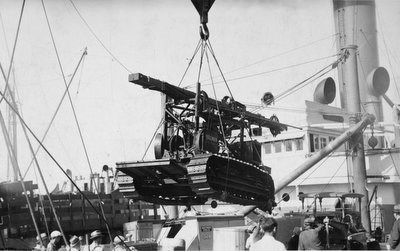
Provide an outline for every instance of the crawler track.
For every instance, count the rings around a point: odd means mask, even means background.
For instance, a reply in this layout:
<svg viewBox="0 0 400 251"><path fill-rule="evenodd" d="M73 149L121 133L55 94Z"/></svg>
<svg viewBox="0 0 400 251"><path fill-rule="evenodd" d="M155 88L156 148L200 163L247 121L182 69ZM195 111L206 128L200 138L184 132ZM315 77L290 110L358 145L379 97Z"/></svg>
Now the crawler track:
<svg viewBox="0 0 400 251"><path fill-rule="evenodd" d="M172 159L163 159L151 161L133 162L125 162L117 163L117 169L120 171L117 178L117 182L121 191L126 197L138 200L142 200L159 204L172 205L189 205L204 204L210 198L230 203L246 205L255 205L268 211L274 203L274 183L269 173L270 169L264 166L258 166L229 157L213 154L201 154L191 158L183 159L179 161Z"/></svg>

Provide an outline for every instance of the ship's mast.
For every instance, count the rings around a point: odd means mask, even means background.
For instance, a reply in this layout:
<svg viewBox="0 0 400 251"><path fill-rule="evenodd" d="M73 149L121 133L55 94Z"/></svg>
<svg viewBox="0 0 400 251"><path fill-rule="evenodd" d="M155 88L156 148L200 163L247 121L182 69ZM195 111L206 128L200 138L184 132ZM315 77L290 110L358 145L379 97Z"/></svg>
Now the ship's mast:
<svg viewBox="0 0 400 251"><path fill-rule="evenodd" d="M346 56L346 61L338 66L339 72L339 86L342 108L346 109L351 115L349 123L354 124L358 122L361 113L369 113L375 115L377 122L383 121L383 114L381 96L387 91L389 84L389 78L386 70L379 66L376 23L375 8L375 0L354 1L350 0L333 0L334 15L337 38L337 49ZM369 234L371 231L370 218L368 204L367 177L366 173L363 136L362 131L354 136L350 142L350 146L352 159L354 186L355 192L365 195L361 201L361 217L362 225ZM383 137L378 138L376 147L384 147L384 142Z"/></svg>

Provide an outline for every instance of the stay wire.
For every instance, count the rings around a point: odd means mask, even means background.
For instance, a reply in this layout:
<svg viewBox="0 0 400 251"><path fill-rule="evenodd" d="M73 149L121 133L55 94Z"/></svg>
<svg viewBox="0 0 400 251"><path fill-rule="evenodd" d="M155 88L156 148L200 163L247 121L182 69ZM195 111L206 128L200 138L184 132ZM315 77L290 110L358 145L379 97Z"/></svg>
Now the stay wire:
<svg viewBox="0 0 400 251"><path fill-rule="evenodd" d="M382 22L380 16L379 9L377 9L377 11L380 29L382 32L379 33L382 34L382 38L385 48L386 56L389 64L392 71L392 76L395 83L395 85L398 97L400 97L400 93L399 88L397 84L397 81L395 77L395 74L393 74L394 70L391 59L390 60L390 55L386 40L386 38L384 35L383 31Z"/></svg>
<svg viewBox="0 0 400 251"><path fill-rule="evenodd" d="M317 77L313 76L315 78L311 80L309 79L306 80L309 82L305 83L303 80L300 84L299 82L300 85L297 86L288 92L280 94L275 100L275 102L277 102L283 99L297 91L301 89L310 84L319 78L327 74L334 69L332 68L327 71L322 73L318 76ZM300 86L301 84L305 84L301 86Z"/></svg>
<svg viewBox="0 0 400 251"><path fill-rule="evenodd" d="M4 89L3 93L6 93L9 83L9 79L11 71L13 64L16 47L19 35L22 19L23 14L26 0L23 0L22 6L19 18L16 34L14 42L13 49L11 56L9 68L7 74L6 81L6 85ZM0 104L3 100L3 98L0 98Z"/></svg>
<svg viewBox="0 0 400 251"><path fill-rule="evenodd" d="M316 62L327 59L328 58L334 57L340 55L338 54L334 54L336 55L332 55L319 58L303 62L278 68L277 68L270 70L252 74L250 74L234 78L230 78L226 80L230 82L240 80L253 77L262 75L270 73L284 70L297 67L300 66ZM213 83L216 84L224 83L224 81L217 81ZM204 84L204 86L210 85L212 84ZM194 85L190 85L192 86L188 86L193 88Z"/></svg>
<svg viewBox="0 0 400 251"><path fill-rule="evenodd" d="M41 147L51 159L59 169L68 179L71 183L83 197L83 199L87 201L90 206L94 211L97 215L101 216L102 215L93 204L85 194L74 181L67 173L64 169L50 152L47 148L40 140L33 131L28 125L25 121L20 114L5 96L5 94L3 94L4 93L0 91L0 95L4 100L10 108L17 116L20 120L22 125L26 128L35 140ZM106 219L102 217L99 217L99 218L109 229L109 225Z"/></svg>
<svg viewBox="0 0 400 251"><path fill-rule="evenodd" d="M53 46L56 54L57 59L63 79L64 84L67 91L68 97L74 117L75 123L76 123L79 134L84 151L89 168L92 175L93 175L93 171L89 158L85 142L84 141L80 126L75 109L74 104L73 106L72 98L68 89L68 84L67 84L63 68L61 62L60 58L55 41L55 40L50 24L47 12L45 7L44 0L41 0L41 1L46 19L47 24L52 41ZM94 185L95 189L97 192L97 196L100 202L99 204L102 213L102 217L105 218L105 215L103 207L101 202L102 202L101 198L99 194L99 190L96 183ZM112 239L110 230L108 226L109 225L106 225L108 234L109 234L109 238Z"/></svg>
<svg viewBox="0 0 400 251"><path fill-rule="evenodd" d="M82 62L83 62L85 57L87 54L87 48L85 48L84 52L83 52L79 61L70 79L66 89L63 94L53 115L49 123L43 136L42 137L41 142L44 142L45 138L46 138L49 131L58 113L65 98L75 76L77 71L78 70L81 63ZM26 171L25 170L24 178L25 178L33 163L34 159L33 157L31 161L32 162L30 162ZM39 145L36 150L34 154L35 157L38 153L40 149L40 145Z"/></svg>
<svg viewBox="0 0 400 251"><path fill-rule="evenodd" d="M287 95L289 93L293 90L300 86L311 79L315 77L319 74L327 69L331 68L331 69L335 68L338 63L341 59L342 58L339 58L332 63L324 67L323 68L297 84L296 84L280 94L279 94L275 97L275 101L276 101L283 96Z"/></svg>
<svg viewBox="0 0 400 251"><path fill-rule="evenodd" d="M270 60L290 53L294 51L308 47L319 42L336 36L338 34L334 34L322 38L318 40L304 44L300 46L283 52L257 61L247 65L239 67L235 69L225 72L225 75L228 74L253 66Z"/></svg>
<svg viewBox="0 0 400 251"><path fill-rule="evenodd" d="M120 66L124 68L127 72L132 73L132 71L130 70L116 57L105 45L96 34L85 19L80 12L73 1L74 0L70 0L71 3L76 12L90 32L101 45L107 52Z"/></svg>
<svg viewBox="0 0 400 251"><path fill-rule="evenodd" d="M202 39L200 39L197 45L193 55L192 56L185 71L184 72L184 73L178 85L179 88L182 83L182 80L183 82L185 75L186 77L187 71L188 71L190 67L202 44Z"/></svg>

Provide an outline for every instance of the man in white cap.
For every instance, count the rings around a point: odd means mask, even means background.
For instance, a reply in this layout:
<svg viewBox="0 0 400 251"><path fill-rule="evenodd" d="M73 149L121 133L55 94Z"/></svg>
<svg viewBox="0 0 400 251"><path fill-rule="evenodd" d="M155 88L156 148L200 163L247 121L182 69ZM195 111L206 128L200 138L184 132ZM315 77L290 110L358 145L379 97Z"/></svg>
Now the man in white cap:
<svg viewBox="0 0 400 251"><path fill-rule="evenodd" d="M396 250L400 250L400 204L394 205L393 214L396 221L393 224L393 226L390 235L389 244L391 249Z"/></svg>
<svg viewBox="0 0 400 251"><path fill-rule="evenodd" d="M54 251L58 250L59 247L60 249L61 243L61 236L62 238L61 232L60 232L56 230L52 232L51 231L50 240L50 241L47 247L46 251Z"/></svg>
<svg viewBox="0 0 400 251"><path fill-rule="evenodd" d="M90 251L103 251L104 247L102 244L102 242L103 234L98 230L94 230L90 235L90 239L92 242L89 247L90 249Z"/></svg>

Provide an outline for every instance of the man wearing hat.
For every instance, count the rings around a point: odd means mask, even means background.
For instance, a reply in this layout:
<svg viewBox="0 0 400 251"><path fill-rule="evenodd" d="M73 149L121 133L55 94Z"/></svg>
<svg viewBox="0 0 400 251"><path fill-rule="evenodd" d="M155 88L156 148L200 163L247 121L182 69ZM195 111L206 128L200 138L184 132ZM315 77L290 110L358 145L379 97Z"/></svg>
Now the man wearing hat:
<svg viewBox="0 0 400 251"><path fill-rule="evenodd" d="M103 234L98 230L94 230L90 235L90 240L93 242L90 245L90 251L103 251L104 247L103 248L102 242Z"/></svg>
<svg viewBox="0 0 400 251"><path fill-rule="evenodd" d="M114 247L114 249L112 250L117 251L125 251L126 249L124 245L123 246L123 241L125 241L125 238L123 236L119 235L115 236L115 237L113 241Z"/></svg>
<svg viewBox="0 0 400 251"><path fill-rule="evenodd" d="M400 204L398 204L394 206L393 214L396 221L394 222L390 235L389 244L391 249L398 250L400 250Z"/></svg>
<svg viewBox="0 0 400 251"><path fill-rule="evenodd" d="M41 233L40 235L36 237L36 247L35 245L34 250L46 250L47 244L48 246L49 241L48 237L46 233ZM40 240L41 238L43 246L41 245Z"/></svg>
<svg viewBox="0 0 400 251"><path fill-rule="evenodd" d="M74 235L70 238L69 243L70 241L70 249L71 247L70 251L80 251L80 240L78 236Z"/></svg>
<svg viewBox="0 0 400 251"><path fill-rule="evenodd" d="M50 242L48 243L46 251L54 251L58 250L61 246L61 236L62 238L61 232L60 232L56 230L52 232L51 233L50 238Z"/></svg>
<svg viewBox="0 0 400 251"><path fill-rule="evenodd" d="M322 250L323 246L319 237L319 233L323 226L324 225L319 225L316 227L314 227L315 223L315 218L311 216L311 217L305 219L304 222L304 231L301 232L299 236L299 243L298 250Z"/></svg>

